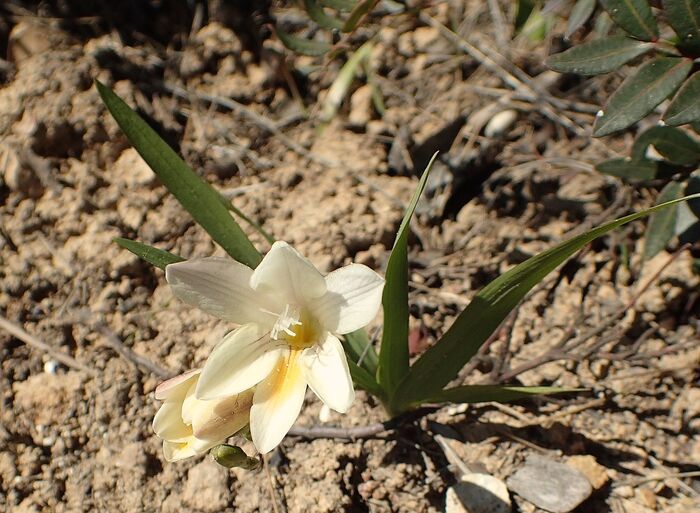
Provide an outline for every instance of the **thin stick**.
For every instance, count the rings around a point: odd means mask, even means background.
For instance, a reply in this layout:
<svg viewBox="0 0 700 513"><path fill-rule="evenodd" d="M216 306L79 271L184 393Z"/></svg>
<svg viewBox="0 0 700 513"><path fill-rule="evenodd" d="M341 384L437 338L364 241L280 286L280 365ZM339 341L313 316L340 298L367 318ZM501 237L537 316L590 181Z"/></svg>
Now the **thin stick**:
<svg viewBox="0 0 700 513"><path fill-rule="evenodd" d="M26 344L49 354L51 357L69 367L84 371L92 376L96 376L97 372L93 369L81 363L75 359L59 350L53 348L29 333L19 326L13 323L0 315L0 327L6 330L12 335Z"/></svg>
<svg viewBox="0 0 700 513"><path fill-rule="evenodd" d="M268 488L270 496L270 501L271 499L273 505L274 513L280 513L278 508L275 491L274 490L273 482L266 455L263 455L263 465L267 476Z"/></svg>
<svg viewBox="0 0 700 513"><path fill-rule="evenodd" d="M439 409L437 406L429 406L407 412L384 422L349 428L338 427L334 426L315 426L309 427L297 426L293 426L288 433L289 436L297 436L308 439L327 438L332 438L352 440L367 438L372 438L397 428L410 422L418 419Z"/></svg>
<svg viewBox="0 0 700 513"><path fill-rule="evenodd" d="M105 338L107 345L132 364L138 369L141 367L149 371L153 374L161 378L168 378L174 376L175 373L156 364L145 357L138 354L123 344L119 338L107 325L100 323L95 327Z"/></svg>

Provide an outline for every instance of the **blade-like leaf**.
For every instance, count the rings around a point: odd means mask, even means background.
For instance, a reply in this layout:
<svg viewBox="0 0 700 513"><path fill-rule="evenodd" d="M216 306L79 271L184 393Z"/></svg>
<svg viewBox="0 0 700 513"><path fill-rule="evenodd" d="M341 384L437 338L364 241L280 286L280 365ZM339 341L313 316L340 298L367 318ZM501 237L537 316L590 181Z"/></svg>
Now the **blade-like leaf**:
<svg viewBox="0 0 700 513"><path fill-rule="evenodd" d="M595 166L598 171L609 175L632 180L650 180L655 178L658 168L657 163L653 161L645 159L639 160L634 160L623 158L617 158L606 161L600 163Z"/></svg>
<svg viewBox="0 0 700 513"><path fill-rule="evenodd" d="M438 342L427 350L414 364L392 398L394 411L402 411L422 398L433 396L458 375L460 370L477 352L479 348L512 310L533 287L574 253L593 240L620 226L685 200L700 196L696 195L666 203L614 220L562 243L529 259L511 269L493 281L479 292Z"/></svg>
<svg viewBox="0 0 700 513"><path fill-rule="evenodd" d="M375 377L378 363L378 356L365 330L361 329L344 335L343 343L347 356L354 362L365 369L373 376Z"/></svg>
<svg viewBox="0 0 700 513"><path fill-rule="evenodd" d="M128 250L137 256L164 271L167 265L178 262L183 261L183 258L170 252L153 247L143 243L119 237L117 237L112 240L123 248Z"/></svg>
<svg viewBox="0 0 700 513"><path fill-rule="evenodd" d="M668 22L680 38L680 42L679 46L684 47L690 50L698 50L700 47L700 3L696 0L663 0L663 11Z"/></svg>
<svg viewBox="0 0 700 513"><path fill-rule="evenodd" d="M685 82L669 105L663 117L665 123L672 126L679 126L688 123L692 123L700 120L700 73L696 72Z"/></svg>
<svg viewBox="0 0 700 513"><path fill-rule="evenodd" d="M110 89L96 81L98 91L108 109L134 147L167 188L190 214L229 255L240 262L253 268L261 261L262 257L221 202L219 193L197 175L158 135L150 126Z"/></svg>
<svg viewBox="0 0 700 513"><path fill-rule="evenodd" d="M615 23L633 36L641 40L648 41L654 41L659 37L658 28L649 4L646 0L601 0L601 3Z"/></svg>
<svg viewBox="0 0 700 513"><path fill-rule="evenodd" d="M578 392L584 391L587 389L575 388L568 388L537 386L530 387L522 386L482 385L467 385L444 389L437 393L420 399L410 406L414 407L424 403L441 403L445 402L454 403L506 402L522 399L531 398L534 396Z"/></svg>
<svg viewBox="0 0 700 513"><path fill-rule="evenodd" d="M362 62L370 56L374 45L372 41L368 41L354 52L340 70L337 76L331 85L324 100L320 120L324 123L329 122L335 115L339 106L340 106L347 94L349 88Z"/></svg>
<svg viewBox="0 0 700 513"><path fill-rule="evenodd" d="M525 25L531 15L537 4L535 0L517 0L516 15L514 24L516 32L519 32Z"/></svg>
<svg viewBox="0 0 700 513"><path fill-rule="evenodd" d="M577 1L570 13L564 37L567 39L587 22L594 11L596 6L596 0L577 0Z"/></svg>
<svg viewBox="0 0 700 513"><path fill-rule="evenodd" d="M345 32L352 32L363 17L369 13L377 4L379 0L361 0L355 7L350 14L344 25L342 30Z"/></svg>
<svg viewBox="0 0 700 513"><path fill-rule="evenodd" d="M641 66L636 74L626 79L620 87L612 96L602 112L595 120L593 135L599 137L627 128L645 116L678 88L690 71L693 63L691 59L670 57L658 57Z"/></svg>
<svg viewBox="0 0 700 513"><path fill-rule="evenodd" d="M407 246L411 219L419 199L425 187L433 163L438 153L435 153L429 162L410 201L398 231L387 265L382 301L384 316L384 322L377 374L378 381L390 399L398 385L408 372L409 368L409 353L408 342L409 320L408 289L408 255Z"/></svg>
<svg viewBox="0 0 700 513"><path fill-rule="evenodd" d="M334 29L340 30L344 27L342 21L327 14L326 13L321 5L320 6L316 0L304 0L304 7L310 18L320 26L324 28L333 30Z"/></svg>
<svg viewBox="0 0 700 513"><path fill-rule="evenodd" d="M678 206L677 204L665 209L651 214L647 228L645 233L644 260L648 260L664 249L675 233ZM682 197L683 184L672 181L667 184L662 190L658 196L657 201L662 203Z"/></svg>
<svg viewBox="0 0 700 513"><path fill-rule="evenodd" d="M633 160L641 160L645 158L647 149L649 145L654 146L659 153L669 161L675 164L687 166L696 165L700 160L700 144L683 131L677 128L661 126L656 126L647 130L638 136L633 145L631 155Z"/></svg>
<svg viewBox="0 0 700 513"><path fill-rule="evenodd" d="M561 53L551 56L547 61L547 66L556 71L575 73L583 75L594 75L613 71L633 59L649 51L654 45L638 41L625 36L613 36L613 37L598 39L581 45L575 46Z"/></svg>
<svg viewBox="0 0 700 513"><path fill-rule="evenodd" d="M319 41L300 38L287 33L276 27L275 31L278 37L285 47L297 53L312 56L322 56L332 49L332 45Z"/></svg>
<svg viewBox="0 0 700 513"><path fill-rule="evenodd" d="M363 368L357 365L354 361L348 360L348 366L353 381L357 387L362 389L383 400L385 396L383 390L371 374L370 374Z"/></svg>

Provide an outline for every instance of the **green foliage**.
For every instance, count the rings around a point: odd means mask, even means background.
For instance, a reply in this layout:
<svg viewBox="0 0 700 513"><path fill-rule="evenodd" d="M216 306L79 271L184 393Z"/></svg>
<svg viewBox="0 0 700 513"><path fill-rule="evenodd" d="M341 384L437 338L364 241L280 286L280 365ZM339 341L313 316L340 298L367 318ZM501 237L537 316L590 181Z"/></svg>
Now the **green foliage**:
<svg viewBox="0 0 700 513"><path fill-rule="evenodd" d="M96 87L106 106L133 146L171 193L192 216L231 257L248 266L254 268L261 261L262 257L230 214L224 205L218 192L196 174L158 135L153 129L120 98L100 82L96 82Z"/></svg>
<svg viewBox="0 0 700 513"><path fill-rule="evenodd" d="M630 158L608 160L597 165L596 169L601 172L629 180L648 180L673 177L660 192L657 202L661 203L700 192L700 181L693 172L700 164L700 142L683 130L674 127L656 126L641 133L637 138L632 148ZM698 202L689 201L687 205L674 205L663 211L652 214L645 233L644 260L649 259L664 249L674 236L684 235L686 243L698 240L700 232L687 230L688 226L700 223L700 209L694 210ZM654 148L662 160L652 160L647 156L650 147Z"/></svg>
<svg viewBox="0 0 700 513"><path fill-rule="evenodd" d="M378 356L365 330L361 329L344 335L343 343L347 356L365 370L372 376L376 375L378 364Z"/></svg>
<svg viewBox="0 0 700 513"><path fill-rule="evenodd" d="M182 257L160 249L135 241L119 237L113 238L113 242L126 249L147 262L163 270L167 265L178 262L183 261Z"/></svg>
<svg viewBox="0 0 700 513"><path fill-rule="evenodd" d="M384 314L384 326L377 375L378 381L391 399L396 389L409 370L409 352L408 343L409 323L408 286L408 252L407 247L410 228L410 222L418 202L427 182L431 167L437 155L436 153L430 160L410 201L397 234L387 265L385 287L383 293L382 302Z"/></svg>
<svg viewBox="0 0 700 513"><path fill-rule="evenodd" d="M605 11L596 13L594 2L579 0L571 11L566 36L581 28L591 16L596 16L596 21L609 20L626 34L593 39L549 57L547 64L554 71L591 75L615 71L649 53L655 54L652 59L631 72L627 79L611 97L595 122L593 136L600 137L625 129L643 118L666 99L672 100L662 118L668 125L677 126L700 121L700 73L694 63L700 56L700 2L684 0L663 0L659 17L677 33L677 40L659 40L659 24L647 0L599 0Z"/></svg>
<svg viewBox="0 0 700 513"><path fill-rule="evenodd" d="M530 398L534 395L545 395L578 392L585 389L550 387L530 387L514 386L492 385L465 385L442 390L433 395L427 395L419 399L416 403L441 403L454 402L459 403L500 402L508 402L526 398Z"/></svg>
<svg viewBox="0 0 700 513"><path fill-rule="evenodd" d="M635 123L644 117L669 96L675 92L691 70L693 64L691 59L671 57L657 57L642 66L635 74L627 78L616 92L610 98L601 115L597 116L593 129L593 135L598 137L610 134L628 127Z"/></svg>

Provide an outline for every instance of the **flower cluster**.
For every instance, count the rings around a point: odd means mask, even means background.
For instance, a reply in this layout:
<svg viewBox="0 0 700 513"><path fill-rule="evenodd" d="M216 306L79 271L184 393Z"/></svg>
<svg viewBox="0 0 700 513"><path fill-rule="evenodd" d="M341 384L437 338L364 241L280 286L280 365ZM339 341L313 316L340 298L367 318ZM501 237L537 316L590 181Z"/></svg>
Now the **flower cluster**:
<svg viewBox="0 0 700 513"><path fill-rule="evenodd" d="M165 400L154 420L154 430L163 441L165 458L172 461L203 453L249 425L252 441L260 453L267 453L278 445L294 423L302 407L307 386L331 409L344 414L354 401L354 390L343 348L337 336L349 333L366 326L379 310L384 280L365 265L351 264L324 276L305 258L285 242L276 242L255 271L231 259L214 257L198 259L167 265L166 278L176 296L185 302L221 319L239 325L215 347L201 371L192 371L160 384L155 398Z"/></svg>

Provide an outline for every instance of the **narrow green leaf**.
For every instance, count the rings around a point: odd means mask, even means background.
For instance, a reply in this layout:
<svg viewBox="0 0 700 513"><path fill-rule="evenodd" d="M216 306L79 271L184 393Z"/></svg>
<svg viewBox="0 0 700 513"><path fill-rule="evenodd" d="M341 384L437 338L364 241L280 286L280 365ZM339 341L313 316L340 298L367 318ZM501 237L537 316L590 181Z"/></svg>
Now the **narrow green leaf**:
<svg viewBox="0 0 700 513"><path fill-rule="evenodd" d="M599 137L627 128L645 116L678 88L690 71L693 65L692 60L686 58L664 57L658 57L641 66L635 74L627 78L616 92L611 97L601 114L595 120L593 135Z"/></svg>
<svg viewBox="0 0 700 513"><path fill-rule="evenodd" d="M123 248L128 250L145 261L163 270L167 265L178 262L183 261L183 258L170 252L153 247L143 243L119 237L117 237L112 240Z"/></svg>
<svg viewBox="0 0 700 513"><path fill-rule="evenodd" d="M334 29L338 30L342 30L344 23L340 20L331 16L326 13L321 5L320 6L316 0L304 0L304 7L309 17L321 27L332 30Z"/></svg>
<svg viewBox="0 0 700 513"><path fill-rule="evenodd" d="M533 396L579 392L587 390L580 388L569 388L538 386L529 387L525 386L479 385L467 385L444 389L435 394L421 398L411 406L418 406L424 403L469 403L494 402L508 402L521 399L532 398Z"/></svg>
<svg viewBox="0 0 700 513"><path fill-rule="evenodd" d="M519 32L526 24L537 4L536 0L517 0L517 7L514 26L516 32Z"/></svg>
<svg viewBox="0 0 700 513"><path fill-rule="evenodd" d="M287 33L278 28L274 28L278 37L285 47L297 53L312 56L322 56L332 49L332 45L324 42L297 37Z"/></svg>
<svg viewBox="0 0 700 513"><path fill-rule="evenodd" d="M340 11L351 11L357 5L357 1L351 0L321 0L321 3L326 6Z"/></svg>
<svg viewBox="0 0 700 513"><path fill-rule="evenodd" d="M658 28L650 6L647 0L601 0L601 3L607 11L614 22L630 34L638 39L646 41L654 41L659 37Z"/></svg>
<svg viewBox="0 0 700 513"><path fill-rule="evenodd" d="M197 175L158 135L153 129L120 98L112 91L96 80L96 87L106 106L133 146L167 188L190 214L229 255L240 262L253 268L261 261L262 257L221 202L219 193Z"/></svg>
<svg viewBox="0 0 700 513"><path fill-rule="evenodd" d="M692 50L698 50L700 47L700 3L696 0L663 0L663 11L668 22L680 38L680 42L679 46Z"/></svg>
<svg viewBox="0 0 700 513"><path fill-rule="evenodd" d="M352 32L357 26L357 25L365 15L369 13L377 4L379 0L362 0L355 7L350 14L343 27L343 32Z"/></svg>
<svg viewBox="0 0 700 513"><path fill-rule="evenodd" d="M376 375L378 360L378 356L365 330L360 329L343 336L343 343L347 356L354 362L369 372L372 376Z"/></svg>
<svg viewBox="0 0 700 513"><path fill-rule="evenodd" d="M371 374L369 374L367 370L357 365L354 361L348 360L349 371L353 381L357 387L362 389L383 400L385 396L383 390Z"/></svg>
<svg viewBox="0 0 700 513"><path fill-rule="evenodd" d="M477 352L479 348L498 327L508 314L537 283L577 251L593 240L620 226L683 201L696 198L699 194L659 205L612 221L566 241L527 260L504 273L479 292L438 342L427 350L413 365L394 395L393 402L394 410L402 411L423 398L433 396L458 375L460 370Z"/></svg>
<svg viewBox="0 0 700 513"><path fill-rule="evenodd" d="M355 78L357 72L362 62L368 58L371 54L373 47L372 41L367 41L351 55L347 61L340 70L337 76L331 85L324 100L322 110L320 117L321 122L326 123L332 120L347 94L349 88Z"/></svg>
<svg viewBox="0 0 700 513"><path fill-rule="evenodd" d="M685 82L669 105L663 117L665 123L672 126L678 126L689 123L700 121L700 73L696 72Z"/></svg>
<svg viewBox="0 0 700 513"><path fill-rule="evenodd" d="M589 20L595 9L596 5L596 0L577 0L577 1L570 13L564 37L567 39L580 28Z"/></svg>
<svg viewBox="0 0 700 513"><path fill-rule="evenodd" d="M659 153L670 162L685 166L691 166L700 162L700 144L683 131L677 128L661 126L656 126L647 130L638 136L633 145L631 155L633 160L641 160L645 158L648 146L654 146Z"/></svg>
<svg viewBox="0 0 700 513"><path fill-rule="evenodd" d="M655 178L658 168L657 163L647 159L637 160L633 160L625 158L618 158L605 161L600 163L595 166L599 172L610 175L631 180L650 180Z"/></svg>
<svg viewBox="0 0 700 513"><path fill-rule="evenodd" d="M613 71L633 59L649 51L654 45L638 41L625 36L614 36L595 40L573 47L561 53L551 56L547 61L547 66L556 71L575 73L583 75L594 75Z"/></svg>
<svg viewBox="0 0 700 513"><path fill-rule="evenodd" d="M645 242L643 257L644 255L644 260L648 260L664 249L675 233L678 206L677 204L663 210L652 213L644 236ZM671 181L662 189L657 199L658 202L662 203L680 198L682 194L683 184L677 182Z"/></svg>
<svg viewBox="0 0 700 513"><path fill-rule="evenodd" d="M390 401L400 381L407 375L409 368L409 352L408 343L409 321L408 288L408 251L407 246L410 229L410 222L419 199L425 187L433 163L438 153L432 157L423 174L407 208L396 237L387 265L382 301L384 316L384 322L377 374L378 381L386 393Z"/></svg>

